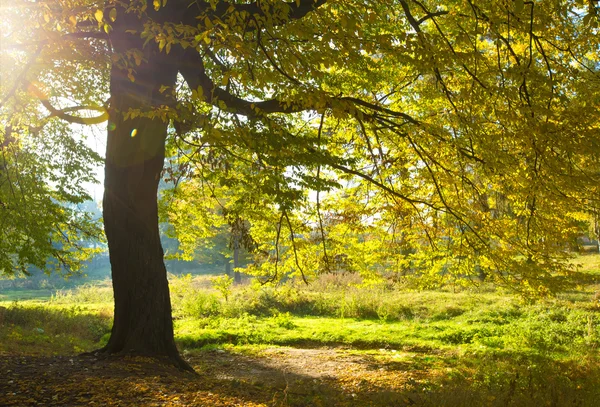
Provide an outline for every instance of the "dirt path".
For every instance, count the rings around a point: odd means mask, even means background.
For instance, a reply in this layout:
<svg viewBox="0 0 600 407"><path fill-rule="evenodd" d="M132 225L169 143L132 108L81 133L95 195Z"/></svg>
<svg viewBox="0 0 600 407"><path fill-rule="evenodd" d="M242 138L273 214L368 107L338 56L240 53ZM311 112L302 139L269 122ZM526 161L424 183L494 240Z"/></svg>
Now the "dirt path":
<svg viewBox="0 0 600 407"><path fill-rule="evenodd" d="M489 358L474 365L458 355L430 352L381 350L359 352L348 349L301 349L274 347L258 350L255 346L233 352L222 350L195 352L183 354L198 374L182 372L159 360L140 357L116 358L98 358L90 356L41 356L0 354L0 406L121 406L292 407L373 407L436 406L453 407L473 406L508 407L566 406L596 407L600 388L595 378L599 377L597 365L590 365L588 370L571 370L570 364L554 365L556 370L535 373L526 366L513 366L500 359Z"/></svg>
<svg viewBox="0 0 600 407"><path fill-rule="evenodd" d="M353 354L349 350L270 348L251 355L218 351L204 352L186 357L198 372L198 376L174 370L169 366L148 358L135 357L124 359L100 359L89 356L55 357L0 355L0 405L15 406L249 406L398 406L419 404L419 397L413 388L419 379L419 371L404 371L389 360L382 362L371 356Z"/></svg>
<svg viewBox="0 0 600 407"><path fill-rule="evenodd" d="M284 397L289 405L328 405L372 405L379 406L412 405L419 397L414 391L415 385L425 377L425 372L418 369L402 369L402 364L391 359L395 354L385 355L380 358L364 354L357 354L345 349L314 349L271 348L263 350L258 356L233 355L222 351L212 352L202 358L200 366L211 369L216 378L263 387L269 387L276 401Z"/></svg>

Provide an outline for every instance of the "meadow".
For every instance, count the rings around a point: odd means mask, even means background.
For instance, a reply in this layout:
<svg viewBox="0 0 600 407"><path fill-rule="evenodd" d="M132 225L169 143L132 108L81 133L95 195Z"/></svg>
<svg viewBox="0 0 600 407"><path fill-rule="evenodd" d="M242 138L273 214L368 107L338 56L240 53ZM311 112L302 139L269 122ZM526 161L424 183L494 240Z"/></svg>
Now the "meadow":
<svg viewBox="0 0 600 407"><path fill-rule="evenodd" d="M583 270L592 277L588 282L557 296L529 301L509 291L488 285L467 288L443 287L436 290L420 291L390 283L366 286L354 275L324 275L308 286L290 281L276 286L261 286L249 283L231 287L221 278L186 275L170 277L177 343L184 356L196 364L199 371L210 368L221 369L226 373L232 360L218 359L223 354L246 360L270 360L271 367L288 363L286 369L322 382L333 381L339 394L349 397L347 405L438 405L593 406L600 397L600 254L579 257ZM41 291L38 299L30 289L17 301L14 294L3 290L0 305L0 354L67 355L93 350L107 341L111 326L112 298L110 282L106 280L90 285L52 292ZM328 391L290 393L288 384L284 399L282 389L271 388L273 405L315 405ZM313 374L310 366L301 367L293 356L302 351L302 358L323 364L321 373ZM256 374L243 374L241 367L239 374L230 373L231 380L255 386ZM334 361L330 367L324 360Z"/></svg>

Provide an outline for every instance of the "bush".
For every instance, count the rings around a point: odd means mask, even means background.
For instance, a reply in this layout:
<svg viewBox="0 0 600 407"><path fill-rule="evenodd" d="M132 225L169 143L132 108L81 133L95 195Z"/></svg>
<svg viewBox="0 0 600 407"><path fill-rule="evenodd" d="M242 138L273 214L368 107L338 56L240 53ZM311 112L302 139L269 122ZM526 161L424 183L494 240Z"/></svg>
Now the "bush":
<svg viewBox="0 0 600 407"><path fill-rule="evenodd" d="M221 302L215 293L208 292L205 290L201 290L195 285L194 278L189 274L178 277L172 277L170 281L170 290L174 318L187 318L185 317L198 318L219 315L221 312Z"/></svg>

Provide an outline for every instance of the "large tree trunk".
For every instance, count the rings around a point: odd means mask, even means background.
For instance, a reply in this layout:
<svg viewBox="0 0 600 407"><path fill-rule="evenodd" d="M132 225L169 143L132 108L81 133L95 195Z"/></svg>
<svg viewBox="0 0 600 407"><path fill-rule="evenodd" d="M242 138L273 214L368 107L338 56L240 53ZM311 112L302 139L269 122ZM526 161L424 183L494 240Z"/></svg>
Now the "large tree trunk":
<svg viewBox="0 0 600 407"><path fill-rule="evenodd" d="M105 229L109 250L115 300L114 321L110 339L102 351L107 353L134 354L168 357L179 367L192 370L179 356L174 340L169 291L158 227L157 190L164 161L167 120L145 117L125 120L124 114L136 108L142 113L152 113L157 107L172 104L172 90L176 81L177 69L172 60L173 55L161 54L153 42L143 47L141 38L123 32L132 28L132 17L118 18L111 34L111 44L116 55L121 55L129 49L143 50L145 60L138 66L132 57L128 68L122 62L113 60L110 83L111 95L105 170L105 190L103 204ZM160 91L163 86L171 87L166 91ZM133 74L134 82L130 79L129 74Z"/></svg>

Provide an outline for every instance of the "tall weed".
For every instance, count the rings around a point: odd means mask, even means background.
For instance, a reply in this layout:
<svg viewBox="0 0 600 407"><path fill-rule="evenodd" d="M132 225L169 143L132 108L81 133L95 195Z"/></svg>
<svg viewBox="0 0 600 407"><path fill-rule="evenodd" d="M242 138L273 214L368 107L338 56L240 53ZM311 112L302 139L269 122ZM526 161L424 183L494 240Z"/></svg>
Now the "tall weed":
<svg viewBox="0 0 600 407"><path fill-rule="evenodd" d="M109 280L105 280L100 284L94 285L88 284L83 285L76 288L63 290L57 290L52 296L50 300L52 303L61 304L94 304L113 303L113 291Z"/></svg>

